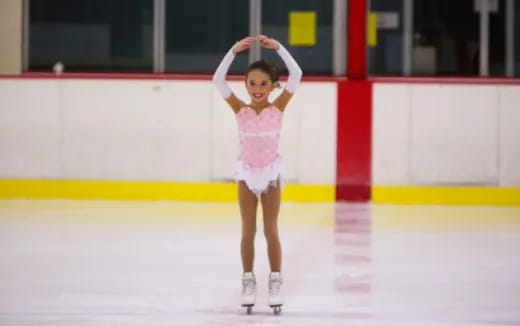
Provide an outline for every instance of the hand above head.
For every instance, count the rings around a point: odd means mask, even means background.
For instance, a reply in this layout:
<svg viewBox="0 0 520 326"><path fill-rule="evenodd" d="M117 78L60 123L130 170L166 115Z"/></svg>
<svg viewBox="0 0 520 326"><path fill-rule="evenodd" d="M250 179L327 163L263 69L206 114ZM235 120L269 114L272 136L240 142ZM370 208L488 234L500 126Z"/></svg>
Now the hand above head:
<svg viewBox="0 0 520 326"><path fill-rule="evenodd" d="M279 47L279 45L277 41L264 35L258 35L256 38L256 40L260 41L260 45L264 48L277 50Z"/></svg>
<svg viewBox="0 0 520 326"><path fill-rule="evenodd" d="M239 41L235 44L233 48L233 52L236 54L250 48L253 42L257 40L257 37L253 37L249 36L250 37L245 37L245 38Z"/></svg>

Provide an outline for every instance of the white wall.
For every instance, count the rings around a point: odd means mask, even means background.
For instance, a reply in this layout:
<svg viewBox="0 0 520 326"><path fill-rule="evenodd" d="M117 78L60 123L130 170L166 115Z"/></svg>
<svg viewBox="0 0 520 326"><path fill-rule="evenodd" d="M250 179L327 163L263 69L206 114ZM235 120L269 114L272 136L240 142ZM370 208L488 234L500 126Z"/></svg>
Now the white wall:
<svg viewBox="0 0 520 326"><path fill-rule="evenodd" d="M0 79L0 178L41 178L186 181L216 181L232 179L235 160L238 154L238 139L234 115L209 81L31 79ZM287 176L291 182L333 184L335 180L336 110L336 82L307 83L303 82L286 110L281 145ZM247 99L243 82L231 82L231 86L240 97Z"/></svg>
<svg viewBox="0 0 520 326"><path fill-rule="evenodd" d="M520 185L520 87L509 86L507 87L501 87L499 91L500 108L499 117L499 123L500 127L499 134L499 172L500 184L506 186L516 186Z"/></svg>
<svg viewBox="0 0 520 326"><path fill-rule="evenodd" d="M133 80L25 79L0 79L0 178L42 178L188 181L219 181L232 179L235 160L238 154L238 140L234 115L209 81ZM468 184L520 186L520 86L374 83L373 100L373 184L378 185L437 184ZM286 111L281 141L281 150L289 180L293 182L331 184L335 183L335 168L337 87L335 82L303 82ZM231 87L241 97L248 100L242 82L230 82Z"/></svg>
<svg viewBox="0 0 520 326"><path fill-rule="evenodd" d="M375 83L373 98L373 183L377 185L438 184L467 184L513 186L520 186L520 86L431 84L397 84Z"/></svg>

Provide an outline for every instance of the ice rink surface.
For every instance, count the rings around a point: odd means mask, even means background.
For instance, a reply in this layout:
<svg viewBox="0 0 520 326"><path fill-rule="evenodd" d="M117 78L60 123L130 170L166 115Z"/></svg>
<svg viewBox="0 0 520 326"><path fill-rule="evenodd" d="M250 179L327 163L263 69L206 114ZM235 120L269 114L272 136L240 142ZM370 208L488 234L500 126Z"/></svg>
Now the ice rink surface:
<svg viewBox="0 0 520 326"><path fill-rule="evenodd" d="M40 325L311 325L520 325L520 207L401 206L358 204L307 204L283 203L280 219L282 245L285 304L281 316L275 316L266 303L268 266L259 211L255 271L259 285L258 301L253 314L248 316L239 304L241 269L239 257L240 220L237 203L41 200L0 200L0 326Z"/></svg>

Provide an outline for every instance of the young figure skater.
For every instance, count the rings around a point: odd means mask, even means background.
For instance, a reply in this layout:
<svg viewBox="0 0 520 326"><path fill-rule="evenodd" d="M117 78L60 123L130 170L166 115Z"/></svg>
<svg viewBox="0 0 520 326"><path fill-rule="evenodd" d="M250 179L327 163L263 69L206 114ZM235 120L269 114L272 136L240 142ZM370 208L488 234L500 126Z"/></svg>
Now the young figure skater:
<svg viewBox="0 0 520 326"><path fill-rule="evenodd" d="M281 274L281 248L278 231L278 218L281 196L282 165L278 149L279 138L282 124L283 112L301 79L302 71L288 51L277 41L262 35L254 37L247 37L237 42L226 54L213 76L213 82L236 115L239 132L241 150L236 165L235 176L238 183L239 203L242 221L241 255L243 268L242 289L242 306L248 307L248 314L256 301L256 279L253 272L254 252L254 239L256 231L256 217L258 201L260 199L263 209L264 232L267 242L270 267L268 305L274 308L275 313L279 312L283 301L279 291L283 281ZM261 60L250 65L247 71L245 83L251 102L247 104L235 96L225 81L225 77L236 54L250 48L254 41L259 41L263 48L276 50L288 68L289 76L285 89L279 97L271 104L267 99L272 90L279 86L279 72L274 64Z"/></svg>

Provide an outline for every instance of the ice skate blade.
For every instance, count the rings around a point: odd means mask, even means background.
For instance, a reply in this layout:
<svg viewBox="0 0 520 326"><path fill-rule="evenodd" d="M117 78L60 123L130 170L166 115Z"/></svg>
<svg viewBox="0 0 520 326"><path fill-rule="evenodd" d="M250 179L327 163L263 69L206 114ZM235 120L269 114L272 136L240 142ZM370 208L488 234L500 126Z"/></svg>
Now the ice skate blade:
<svg viewBox="0 0 520 326"><path fill-rule="evenodd" d="M242 304L242 307L246 307L246 312L248 315L252 314L252 310L254 306L254 304Z"/></svg>
<svg viewBox="0 0 520 326"><path fill-rule="evenodd" d="M283 305L281 304L279 305L270 305L270 306L273 310L274 315L279 315L281 313L282 309L281 309Z"/></svg>

